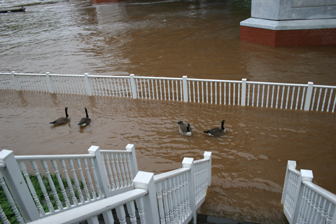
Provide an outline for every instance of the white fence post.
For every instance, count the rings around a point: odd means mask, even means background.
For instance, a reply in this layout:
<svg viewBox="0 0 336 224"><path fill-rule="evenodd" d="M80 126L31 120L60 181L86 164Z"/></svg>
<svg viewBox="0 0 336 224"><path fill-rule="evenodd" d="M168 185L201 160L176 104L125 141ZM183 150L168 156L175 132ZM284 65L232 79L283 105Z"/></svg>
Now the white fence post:
<svg viewBox="0 0 336 224"><path fill-rule="evenodd" d="M21 214L26 222L34 221L40 218L40 216L29 190L24 179L21 171L14 156L13 151L7 150L2 150L0 153L0 162L5 164L6 168L1 172L4 176L7 185L10 190L13 197L18 207Z"/></svg>
<svg viewBox="0 0 336 224"><path fill-rule="evenodd" d="M18 92L20 89L20 87L17 77L15 76L15 72L13 71L12 70L11 75L13 80L14 86L14 87Z"/></svg>
<svg viewBox="0 0 336 224"><path fill-rule="evenodd" d="M187 76L183 76L182 78L183 82L183 98L184 102L188 102L188 89L187 80Z"/></svg>
<svg viewBox="0 0 336 224"><path fill-rule="evenodd" d="M301 169L300 172L300 176L298 186L297 194L295 197L294 202L293 213L292 222L289 223L297 223L297 221L299 213L300 206L302 202L303 196L302 198L303 192L303 181L307 181L312 182L313 177L313 173L311 170L307 170Z"/></svg>
<svg viewBox="0 0 336 224"><path fill-rule="evenodd" d="M53 86L52 81L49 75L51 74L48 72L46 72L46 76L48 88L50 93L54 93L54 89Z"/></svg>
<svg viewBox="0 0 336 224"><path fill-rule="evenodd" d="M207 170L208 168L208 186L212 185L211 184L211 180L212 168L212 162L211 155L212 157L212 152L206 151L204 153L204 159L209 159L208 165Z"/></svg>
<svg viewBox="0 0 336 224"><path fill-rule="evenodd" d="M108 197L109 195L109 190L108 186L106 169L105 169L101 154L99 148L99 146L96 146L92 145L88 150L89 154L93 155L95 156L94 161L94 167L98 178L98 182L101 188L102 194L103 192L103 197Z"/></svg>
<svg viewBox="0 0 336 224"><path fill-rule="evenodd" d="M87 95L92 96L93 93L92 92L91 83L88 76L88 73L85 73L84 76L85 84Z"/></svg>
<svg viewBox="0 0 336 224"><path fill-rule="evenodd" d="M147 224L153 224L160 223L159 217L157 200L156 195L156 190L154 182L154 173L139 171L133 181L135 188L144 189L148 191L148 192L149 193L144 196L144 205L145 219Z"/></svg>
<svg viewBox="0 0 336 224"><path fill-rule="evenodd" d="M304 109L305 111L309 111L310 106L311 102L311 100L313 89L314 83L312 82L308 82L308 86L306 94Z"/></svg>
<svg viewBox="0 0 336 224"><path fill-rule="evenodd" d="M131 178L134 178L138 172L138 167L136 155L135 148L134 144L128 144L126 147L126 151L131 151L131 158L130 165L132 170L132 174L135 175Z"/></svg>
<svg viewBox="0 0 336 224"><path fill-rule="evenodd" d="M285 200L287 192L288 188L287 190L289 183L289 168L295 169L296 167L296 161L294 161L288 160L287 165L285 177L283 189L281 201L282 204L286 203L285 202Z"/></svg>
<svg viewBox="0 0 336 224"><path fill-rule="evenodd" d="M131 83L132 93L133 99L136 99L137 97L137 91L135 81L134 74L130 74L130 79Z"/></svg>
<svg viewBox="0 0 336 224"><path fill-rule="evenodd" d="M99 184L104 197L106 198L110 196L110 193L108 185L108 178L104 164L99 148L99 146L91 146L88 150L89 154L95 155L94 162L95 171L97 175L98 181ZM111 212L104 212L103 215L104 219L106 223L113 223L113 217Z"/></svg>
<svg viewBox="0 0 336 224"><path fill-rule="evenodd" d="M195 172L193 163L194 159L192 158L184 157L183 161L182 162L183 168L189 168L190 170L190 172L188 172L188 176L189 190L188 188L189 193L190 203L190 207L192 212L193 218L193 223L196 224L197 220L196 208L195 201L195 183L194 172Z"/></svg>
<svg viewBox="0 0 336 224"><path fill-rule="evenodd" d="M245 78L242 79L241 95L241 106L245 106L246 104L246 85L247 79Z"/></svg>

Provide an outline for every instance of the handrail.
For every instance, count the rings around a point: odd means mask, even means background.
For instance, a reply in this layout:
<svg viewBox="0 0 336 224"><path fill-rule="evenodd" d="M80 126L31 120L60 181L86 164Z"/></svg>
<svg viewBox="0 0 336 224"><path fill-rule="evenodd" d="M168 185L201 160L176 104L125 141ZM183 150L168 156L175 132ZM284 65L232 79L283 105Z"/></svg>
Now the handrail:
<svg viewBox="0 0 336 224"><path fill-rule="evenodd" d="M176 176L187 172L190 171L190 168L181 168L174 170L159 174L155 175L154 178L154 182L157 183L162 181Z"/></svg>
<svg viewBox="0 0 336 224"><path fill-rule="evenodd" d="M327 199L331 202L336 205L336 195L315 184L309 181L303 181L302 183L306 186L312 190L317 192L318 194Z"/></svg>
<svg viewBox="0 0 336 224"><path fill-rule="evenodd" d="M92 217L98 214L105 212L122 205L130 201L133 201L147 194L149 191L142 189L134 189L117 195L112 197L100 200L90 204L84 205L80 207L65 211L51 216L34 221L28 224L43 224L47 223L50 224L69 223L73 223L82 221Z"/></svg>
<svg viewBox="0 0 336 224"><path fill-rule="evenodd" d="M31 155L15 156L16 160L19 161L23 161L40 160L48 160L65 159L76 159L89 158L93 158L96 156L89 154L77 154L79 155L74 154L70 154L68 155Z"/></svg>

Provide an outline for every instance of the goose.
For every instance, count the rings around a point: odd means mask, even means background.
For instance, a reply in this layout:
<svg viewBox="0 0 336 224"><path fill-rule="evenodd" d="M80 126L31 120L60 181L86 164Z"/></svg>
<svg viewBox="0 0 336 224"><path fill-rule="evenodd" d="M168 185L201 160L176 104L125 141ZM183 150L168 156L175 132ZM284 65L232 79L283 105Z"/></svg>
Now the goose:
<svg viewBox="0 0 336 224"><path fill-rule="evenodd" d="M87 109L85 107L84 110L85 108L86 117L81 119L79 123L77 124L82 127L86 126L90 124L91 120L88 115Z"/></svg>
<svg viewBox="0 0 336 224"><path fill-rule="evenodd" d="M188 123L187 125L185 124L181 121L180 121L178 122L177 122L179 126L179 132L184 135L187 136L191 136L192 134L192 129L190 128L190 124Z"/></svg>
<svg viewBox="0 0 336 224"><path fill-rule="evenodd" d="M65 107L65 113L66 117L61 117L51 122L50 123L50 124L59 125L65 124L69 122L70 120L70 119L67 112L68 108L69 107Z"/></svg>
<svg viewBox="0 0 336 224"><path fill-rule="evenodd" d="M206 133L210 136L219 136L225 133L226 131L224 127L224 124L225 120L222 120L221 128L216 127L206 131L202 131L205 133Z"/></svg>

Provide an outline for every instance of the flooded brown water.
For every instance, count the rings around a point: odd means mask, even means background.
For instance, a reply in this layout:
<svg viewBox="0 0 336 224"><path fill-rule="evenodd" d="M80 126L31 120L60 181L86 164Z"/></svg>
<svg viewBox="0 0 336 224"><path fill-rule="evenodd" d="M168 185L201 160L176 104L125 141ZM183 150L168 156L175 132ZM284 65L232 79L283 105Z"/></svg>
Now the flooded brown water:
<svg viewBox="0 0 336 224"><path fill-rule="evenodd" d="M104 149L123 149L129 143L135 144L140 170L158 173L180 167L184 156L200 159L204 151L211 151L213 155L212 184L208 191L207 198L199 213L234 219L264 223L287 223L280 202L287 160L296 160L299 168L312 169L315 177L314 182L336 194L335 132L335 114L246 107L113 98L55 95L40 93L8 91L0 90L0 148L13 150L16 155L39 154L87 153L87 149L92 145L97 145ZM0 72L14 71L21 72L75 74L130 74L151 76L207 78L237 80L245 77L249 80L303 83L310 81L319 84L336 85L336 47L284 48L274 48L239 41L239 22L250 16L250 1L238 0L216 1L212 0L196 1L131 1L94 5L89 1L63 1L52 4L37 4L32 0L24 13L0 14ZM219 138L208 137L202 131L219 125L222 119L226 120L227 133ZM69 114L72 119L70 125L53 128L48 123L64 114L64 106L69 106ZM192 137L185 137L178 134L177 124L179 120L189 122L195 132ZM93 120L90 126L80 129L77 125L80 118L84 116L84 106L88 108L89 114Z"/></svg>

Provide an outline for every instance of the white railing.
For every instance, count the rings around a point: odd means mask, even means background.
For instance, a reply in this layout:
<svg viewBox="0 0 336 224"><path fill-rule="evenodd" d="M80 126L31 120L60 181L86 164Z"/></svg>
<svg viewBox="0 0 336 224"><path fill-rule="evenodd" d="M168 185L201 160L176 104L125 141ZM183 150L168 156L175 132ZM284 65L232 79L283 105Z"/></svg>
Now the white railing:
<svg viewBox="0 0 336 224"><path fill-rule="evenodd" d="M195 161L191 158L184 158L183 163L183 168L157 175L150 173L138 171L134 145L128 144L125 150L99 150L99 146L90 146L89 154L71 155L48 155L26 156L15 156L11 150L0 150L0 184L15 215L14 220L18 223L72 223L87 220L91 223L98 223L98 217L101 213L105 223L112 223L116 220L123 224L126 216L134 223L137 223L136 216L140 217L140 223L188 223L193 217L196 224L196 211L204 201L207 188L211 183L211 152L205 152L203 159ZM11 223L7 218L2 206L0 204L0 216L3 223Z"/></svg>
<svg viewBox="0 0 336 224"><path fill-rule="evenodd" d="M335 112L336 102L336 86L316 85L311 82L304 84L277 83L248 81L245 78L240 81L203 79L191 79L186 76L179 78L153 77L133 76L103 76L86 74L82 75L40 74L17 73L13 72L11 73L0 73L0 89L49 92L51 93L68 94L121 97L145 99L166 100L200 103L205 103L229 105L254 106L259 107L313 111Z"/></svg>
<svg viewBox="0 0 336 224"><path fill-rule="evenodd" d="M296 161L288 161L282 197L281 201L284 206L284 213L290 224L297 223L332 224L336 224L336 195L320 187L312 182L313 174L311 170L305 170L301 169L300 171L296 170Z"/></svg>

